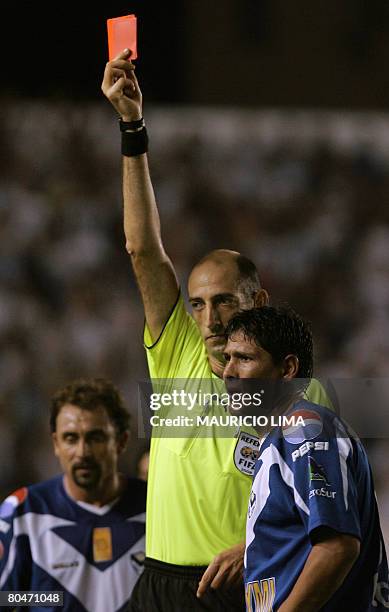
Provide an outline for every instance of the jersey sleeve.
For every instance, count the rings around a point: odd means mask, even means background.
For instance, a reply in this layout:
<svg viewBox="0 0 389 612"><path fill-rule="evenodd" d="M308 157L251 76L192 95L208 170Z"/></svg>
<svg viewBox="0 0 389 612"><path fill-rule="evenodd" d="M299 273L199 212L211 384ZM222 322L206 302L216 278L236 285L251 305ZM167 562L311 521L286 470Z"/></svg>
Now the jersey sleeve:
<svg viewBox="0 0 389 612"><path fill-rule="evenodd" d="M12 507L12 503L16 499L19 492L25 490L20 490L7 498L0 506L0 590L5 591L27 590L30 588L31 570L31 554L27 535L18 536L15 529L15 525L18 518L18 507ZM4 610L13 609L13 607L0 609Z"/></svg>
<svg viewBox="0 0 389 612"><path fill-rule="evenodd" d="M296 494L302 498L304 504L298 504L297 507L309 536L316 529L320 527L328 527L340 533L351 535L361 540L361 532L358 505L358 492L357 487L358 479L355 455L357 448L344 429L339 429L334 424L336 420L329 423L323 423L323 431L319 436L303 442L296 448L296 444L288 444L292 459L292 467Z"/></svg>
<svg viewBox="0 0 389 612"><path fill-rule="evenodd" d="M144 345L146 349L150 378L155 379L160 379L186 377L201 353L205 349L196 324L186 309L181 292L173 309L158 339L153 343L147 324L145 324L144 335Z"/></svg>

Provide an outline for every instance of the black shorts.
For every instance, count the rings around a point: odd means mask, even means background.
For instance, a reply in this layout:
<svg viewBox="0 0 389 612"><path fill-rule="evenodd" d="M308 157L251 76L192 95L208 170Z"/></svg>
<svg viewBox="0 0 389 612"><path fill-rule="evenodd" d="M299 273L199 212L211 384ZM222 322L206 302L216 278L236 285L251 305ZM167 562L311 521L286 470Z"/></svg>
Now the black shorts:
<svg viewBox="0 0 389 612"><path fill-rule="evenodd" d="M199 582L207 566L182 566L165 563L146 557L144 571L135 586L127 612L239 612L245 612L244 589L243 581L241 587L230 589L208 589L201 599L196 598L196 594Z"/></svg>

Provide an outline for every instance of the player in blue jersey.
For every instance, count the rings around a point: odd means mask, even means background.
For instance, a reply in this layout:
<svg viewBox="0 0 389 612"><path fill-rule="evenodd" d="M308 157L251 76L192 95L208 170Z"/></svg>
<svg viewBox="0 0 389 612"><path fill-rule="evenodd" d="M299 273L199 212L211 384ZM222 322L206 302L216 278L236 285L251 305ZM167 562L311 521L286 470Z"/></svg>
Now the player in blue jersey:
<svg viewBox="0 0 389 612"><path fill-rule="evenodd" d="M44 482L20 489L8 497L0 507L0 589L4 591L26 590L45 591L62 591L64 598L62 610L72 612L113 612L125 610L133 588L142 570L144 555L145 510L146 486L142 481L125 477L118 472L118 458L127 445L129 414L124 407L120 395L110 382L100 379L74 381L56 394L52 400L50 422L55 453L63 470L63 474ZM56 611L59 607L35 606L34 610Z"/></svg>
<svg viewBox="0 0 389 612"><path fill-rule="evenodd" d="M388 565L380 526L371 470L365 451L360 441L334 413L323 407L302 399L302 392L312 373L312 336L307 324L293 311L283 308L265 307L237 314L227 327L228 342L224 353L227 361L224 377L230 393L264 390L262 407L256 430L263 435L256 464L247 517L245 564L246 607L248 612L340 612L379 612L389 609ZM271 415L275 422L281 425L272 427ZM252 406L244 410L253 413Z"/></svg>

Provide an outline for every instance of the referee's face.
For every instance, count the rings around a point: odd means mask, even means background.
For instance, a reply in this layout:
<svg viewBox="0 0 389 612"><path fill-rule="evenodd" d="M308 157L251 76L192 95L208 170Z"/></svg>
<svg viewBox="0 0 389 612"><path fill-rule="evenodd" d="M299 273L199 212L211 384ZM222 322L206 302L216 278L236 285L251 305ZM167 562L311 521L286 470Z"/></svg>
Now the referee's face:
<svg viewBox="0 0 389 612"><path fill-rule="evenodd" d="M188 286L189 298L192 308L193 316L198 326L207 348L208 353L222 361L226 340L224 333L227 325L232 316L242 309L248 309L254 307L254 299L248 299L240 288L238 267L233 260L220 263L209 260L195 267L190 276Z"/></svg>
<svg viewBox="0 0 389 612"><path fill-rule="evenodd" d="M111 489L118 477L117 468L118 457L125 445L125 441L119 436L104 407L100 406L91 411L71 404L65 404L59 412L56 421L56 430L53 434L54 449L65 475L65 480L68 490L75 499L85 500L85 494L89 494L95 499L99 499L99 495L103 496L107 490Z"/></svg>

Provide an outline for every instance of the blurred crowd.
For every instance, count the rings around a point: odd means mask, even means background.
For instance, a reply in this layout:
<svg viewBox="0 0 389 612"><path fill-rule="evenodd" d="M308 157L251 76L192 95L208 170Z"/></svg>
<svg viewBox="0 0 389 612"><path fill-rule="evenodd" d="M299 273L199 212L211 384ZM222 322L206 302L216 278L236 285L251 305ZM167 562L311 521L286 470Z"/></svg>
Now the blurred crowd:
<svg viewBox="0 0 389 612"><path fill-rule="evenodd" d="M387 115L187 108L145 108L150 137L150 160L152 177L160 210L165 245L183 284L193 263L214 247L236 248L257 263L264 284L276 301L288 301L312 322L316 349L316 372L322 376L344 378L385 377L389 366L389 121ZM2 101L0 192L0 496L18 486L51 476L57 469L50 446L47 420L50 397L57 388L79 376L106 376L118 386L134 418L130 452L126 459L126 470L135 473L137 458L148 444L137 436L138 381L148 376L142 346L143 313L125 247L122 226L121 170L119 131L110 108L104 104L71 106L65 103L30 102L7 99ZM385 529L389 534L389 471L386 465L387 441L369 441Z"/></svg>

